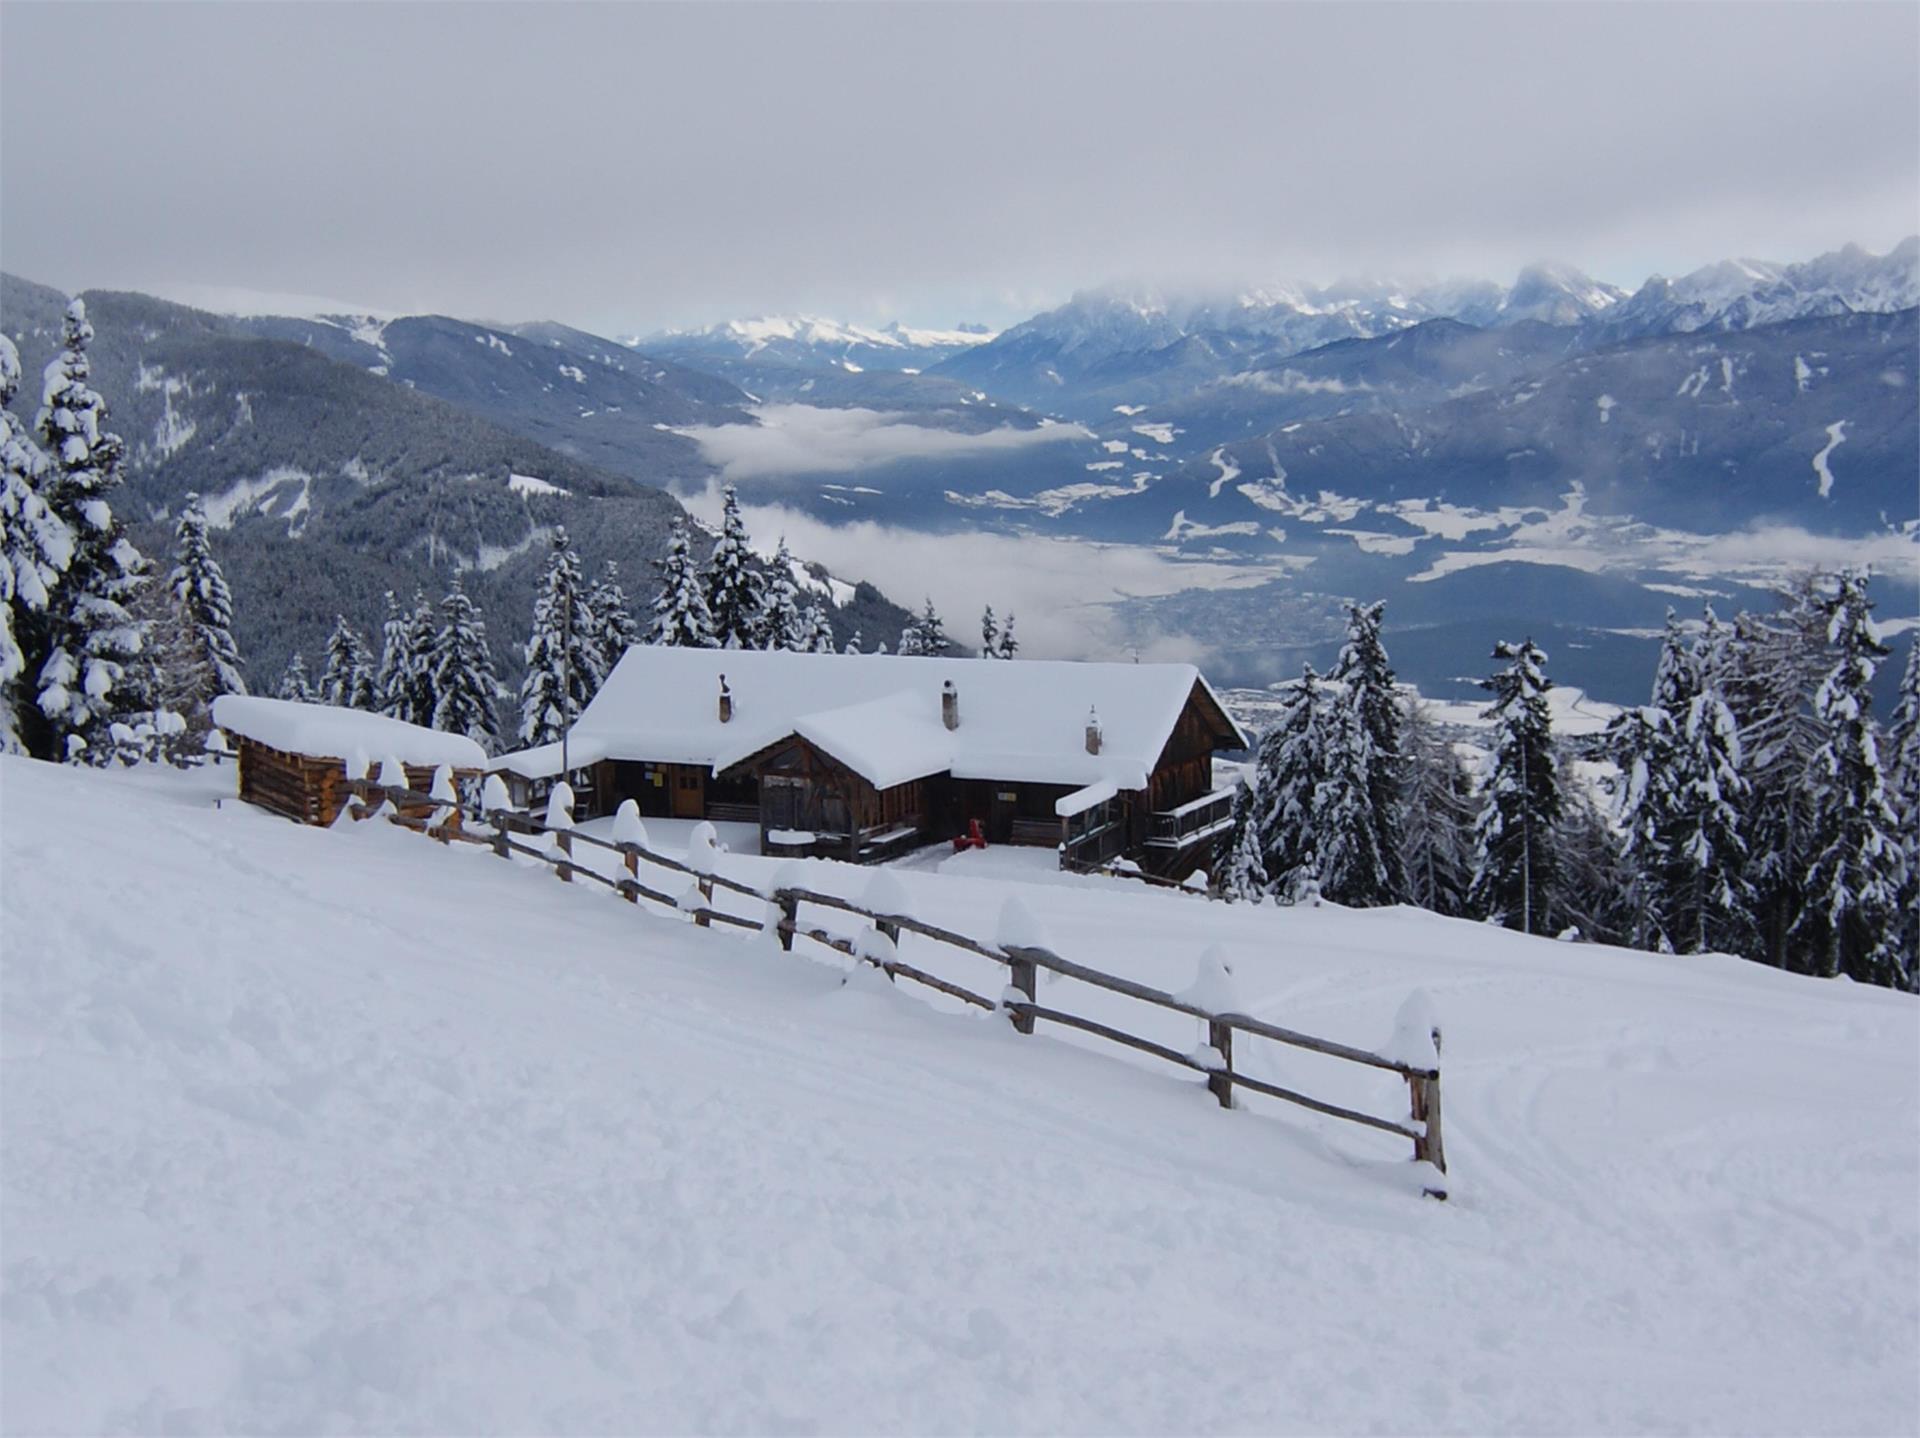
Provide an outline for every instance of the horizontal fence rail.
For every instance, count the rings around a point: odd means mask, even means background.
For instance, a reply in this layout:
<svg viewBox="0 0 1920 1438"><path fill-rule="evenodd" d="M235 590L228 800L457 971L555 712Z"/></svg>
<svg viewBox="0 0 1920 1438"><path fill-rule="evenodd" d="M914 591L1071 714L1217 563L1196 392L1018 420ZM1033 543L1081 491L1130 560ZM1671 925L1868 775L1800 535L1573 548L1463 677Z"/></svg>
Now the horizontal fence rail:
<svg viewBox="0 0 1920 1438"><path fill-rule="evenodd" d="M712 906L716 890L752 900L769 914L782 950L801 938L986 1011L1004 1012L1018 1032L1032 1034L1037 1020L1082 1032L1202 1074L1220 1106L1232 1108L1235 1087L1412 1141L1415 1161L1428 1162L1439 1175L1447 1173L1441 1124L1440 1069L1414 1066L1378 1053L1295 1031L1239 1012L1215 1012L1171 993L1064 958L1045 947L989 944L914 916L881 912L842 897L787 883L763 890L631 842L609 840L570 828L554 828L515 810L494 810L359 778L349 784L355 820L385 814L391 822L439 840L486 846L505 859L516 855L549 864L564 883L582 877L636 903L641 899L690 915L694 923L765 932L768 920L730 913ZM1337 1105L1251 1076L1233 1067L1234 1033L1393 1073L1408 1083L1410 1117L1398 1121ZM1207 1024L1208 1048L1188 1054L1098 1021L1038 1002L1036 979L1041 970L1194 1019ZM895 946L906 932L1006 967L1010 980L998 1001L896 958L876 958L852 938L800 922L802 904L863 919ZM639 882L640 863L691 876L696 885L678 898ZM574 861L575 844L619 855L626 873L617 879ZM1445 1199L1444 1178L1427 1184L1427 1196ZM1431 1034L1436 1057L1442 1042L1437 1026Z"/></svg>

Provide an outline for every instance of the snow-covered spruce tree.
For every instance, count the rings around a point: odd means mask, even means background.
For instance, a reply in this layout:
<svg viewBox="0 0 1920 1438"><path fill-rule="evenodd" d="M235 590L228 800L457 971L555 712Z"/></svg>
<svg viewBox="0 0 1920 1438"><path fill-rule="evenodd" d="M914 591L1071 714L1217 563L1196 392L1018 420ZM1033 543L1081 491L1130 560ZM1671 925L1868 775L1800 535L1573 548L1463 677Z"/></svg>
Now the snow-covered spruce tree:
<svg viewBox="0 0 1920 1438"><path fill-rule="evenodd" d="M1305 665L1301 678L1284 687L1284 706L1276 724L1263 736L1257 756L1254 813L1259 832L1261 865L1268 877L1269 891L1285 903L1296 903L1317 893L1320 872L1315 821L1315 796L1323 779L1327 702L1313 667Z"/></svg>
<svg viewBox="0 0 1920 1438"><path fill-rule="evenodd" d="M316 697L312 689L303 655L297 651L292 657L279 683L276 693L277 698L303 703L316 703Z"/></svg>
<svg viewBox="0 0 1920 1438"><path fill-rule="evenodd" d="M26 650L37 691L29 749L42 757L104 761L111 756L110 726L133 719L149 708L151 696L141 692L137 662L143 643L142 626L127 609L144 580L146 565L112 513L110 498L121 485L122 440L104 428L108 415L104 399L89 386L90 364L86 351L93 335L82 301L75 299L65 314L62 352L46 369L37 428L51 462L40 492L50 511L74 536L73 554L44 615L35 616Z"/></svg>
<svg viewBox="0 0 1920 1438"><path fill-rule="evenodd" d="M1905 872L1897 907L1900 919L1898 947L1908 990L1920 988L1920 634L1910 642L1898 700L1888 726L1884 751L1888 802L1905 845Z"/></svg>
<svg viewBox="0 0 1920 1438"><path fill-rule="evenodd" d="M627 595L619 581L618 564L609 559L604 565L601 577L592 587L588 601L596 626L596 647L604 667L596 683L603 683L606 676L632 646L643 641L641 628L633 616Z"/></svg>
<svg viewBox="0 0 1920 1438"><path fill-rule="evenodd" d="M211 721L207 714L214 699L223 694L246 694L242 661L231 632L233 609L230 589L211 550L206 516L198 495L189 493L175 530L175 563L167 584L175 602L183 611L197 650L193 660L194 684L191 709L181 711L192 727L203 728Z"/></svg>
<svg viewBox="0 0 1920 1438"><path fill-rule="evenodd" d="M434 678L435 648L438 630L434 608L423 590L416 590L413 608L407 623L405 660L406 712L402 717L420 727L432 727L438 698Z"/></svg>
<svg viewBox="0 0 1920 1438"><path fill-rule="evenodd" d="M344 615L337 615L335 627L328 641L328 657L319 689L320 702L339 707L371 711L378 709L374 663L365 642Z"/></svg>
<svg viewBox="0 0 1920 1438"><path fill-rule="evenodd" d="M1559 781L1561 812L1553 840L1561 878L1547 929L1560 936L1610 944L1624 943L1634 921L1632 874L1613 829L1567 757L1562 754Z"/></svg>
<svg viewBox="0 0 1920 1438"><path fill-rule="evenodd" d="M1905 875L1905 850L1888 803L1871 714L1871 684L1878 664L1888 653L1872 620L1865 573L1852 570L1838 577L1837 590L1829 602L1829 639L1836 661L1814 696L1813 709L1823 735L1812 766L1814 798L1804 902L1788 936L1801 969L1824 976L1846 975L1858 982L1906 987L1908 978L1899 959L1896 904Z"/></svg>
<svg viewBox="0 0 1920 1438"><path fill-rule="evenodd" d="M377 711L389 717L407 719L411 711L408 663L410 622L407 614L400 606L393 591L385 592L385 615L381 628L382 649L373 684Z"/></svg>
<svg viewBox="0 0 1920 1438"><path fill-rule="evenodd" d="M1675 830L1666 907L1676 948L1683 953L1719 952L1751 957L1757 948L1753 925L1754 891L1748 878L1742 809L1749 789L1741 770L1743 757L1734 717L1718 693L1707 689L1693 695L1674 745Z"/></svg>
<svg viewBox="0 0 1920 1438"><path fill-rule="evenodd" d="M826 606L821 603L814 603L807 606L802 615L803 652L830 654L837 653L836 641Z"/></svg>
<svg viewBox="0 0 1920 1438"><path fill-rule="evenodd" d="M952 642L944 630L943 623L936 611L931 598L927 596L923 612L917 624L921 653L933 657L943 657L952 649Z"/></svg>
<svg viewBox="0 0 1920 1438"><path fill-rule="evenodd" d="M12 340L0 333L0 752L24 752L21 709L32 702L28 657L21 642L30 638L30 624L44 617L74 551L74 534L47 506L40 492L50 466L48 458L9 408L21 381L21 366ZM30 716L25 727L31 731L35 716Z"/></svg>
<svg viewBox="0 0 1920 1438"><path fill-rule="evenodd" d="M1315 836L1317 892L1327 899L1352 907L1372 907L1394 902L1397 898L1387 868L1375 812L1372 780L1373 746L1362 720L1362 713L1345 688L1328 685L1321 727L1321 779L1312 792L1311 827Z"/></svg>
<svg viewBox="0 0 1920 1438"><path fill-rule="evenodd" d="M649 643L674 647L712 648L717 644L702 577L693 558L685 519L675 521L664 560L659 561L660 587L652 605L653 621L647 637Z"/></svg>
<svg viewBox="0 0 1920 1438"><path fill-rule="evenodd" d="M793 561L783 536L764 578L757 648L780 651L803 651L809 646L793 572Z"/></svg>
<svg viewBox="0 0 1920 1438"><path fill-rule="evenodd" d="M707 606L717 647L741 649L758 647L762 628L762 579L753 562L746 530L733 485L725 487L722 529L712 551L704 576Z"/></svg>
<svg viewBox="0 0 1920 1438"><path fill-rule="evenodd" d="M465 736L490 749L497 732L494 707L498 684L483 618L456 576L441 603L441 625L437 634L432 659L435 700L432 728Z"/></svg>
<svg viewBox="0 0 1920 1438"><path fill-rule="evenodd" d="M1473 871L1473 830L1477 809L1471 773L1457 751L1436 729L1426 706L1417 702L1407 707L1402 728L1403 778L1398 825L1408 901L1436 913L1458 917L1467 913L1466 901Z"/></svg>
<svg viewBox="0 0 1920 1438"><path fill-rule="evenodd" d="M519 738L527 746L557 742L592 697L602 664L594 642L594 627L576 557L564 529L555 530L550 558L535 598L532 629L525 651L527 670L520 689Z"/></svg>
<svg viewBox="0 0 1920 1438"><path fill-rule="evenodd" d="M1606 751L1620 774L1614 784L1614 816L1621 832L1621 848L1633 913L1624 941L1651 952L1673 952L1672 921L1667 901L1677 864L1673 850L1678 806L1674 790L1679 778L1673 723L1664 709L1651 704L1624 710L1608 725Z"/></svg>
<svg viewBox="0 0 1920 1438"><path fill-rule="evenodd" d="M1270 883L1262 859L1262 847L1254 788L1243 779L1236 787L1232 804L1232 825L1227 846L1228 856L1220 882L1221 897L1228 902L1245 902L1258 903L1269 893Z"/></svg>
<svg viewBox="0 0 1920 1438"><path fill-rule="evenodd" d="M1823 734L1812 710L1812 697L1831 665L1826 636L1825 596L1832 586L1826 577L1810 574L1782 593L1782 606L1770 615L1738 614L1727 650L1723 693L1738 726L1749 790L1743 824L1750 880L1756 891L1757 958L1780 968L1792 965L1786 936L1805 902L1805 880L1812 856L1809 846L1815 786L1808 780Z"/></svg>
<svg viewBox="0 0 1920 1438"><path fill-rule="evenodd" d="M982 646L980 651L983 658L999 658L998 648L999 628L991 604L984 607L981 623Z"/></svg>
<svg viewBox="0 0 1920 1438"><path fill-rule="evenodd" d="M1372 845L1378 852L1379 881L1367 883L1339 902L1364 905L1394 903L1405 894L1406 882L1398 827L1405 773L1401 744L1403 708L1395 688L1395 676L1381 637L1385 603L1380 601L1367 605L1347 604L1347 637L1331 677L1343 685L1338 704L1352 711L1367 777L1365 798Z"/></svg>
<svg viewBox="0 0 1920 1438"><path fill-rule="evenodd" d="M997 657L1009 660L1016 658L1020 645L1014 634L1015 616L1009 611L1001 628Z"/></svg>
<svg viewBox="0 0 1920 1438"><path fill-rule="evenodd" d="M1542 671L1548 657L1528 639L1518 646L1501 641L1492 656L1509 661L1506 668L1480 683L1495 696L1485 715L1497 727L1476 830L1475 870L1469 896L1469 910L1492 922L1530 933L1550 932L1558 904L1559 866L1554 840L1561 817L1561 803L1546 694L1551 685Z"/></svg>
<svg viewBox="0 0 1920 1438"><path fill-rule="evenodd" d="M902 656L924 656L926 651L918 624L910 621L903 629L898 642L897 653ZM885 652L884 642L879 652Z"/></svg>
<svg viewBox="0 0 1920 1438"><path fill-rule="evenodd" d="M856 629L848 640L842 652L849 655L857 655L862 653L862 634L860 630Z"/></svg>

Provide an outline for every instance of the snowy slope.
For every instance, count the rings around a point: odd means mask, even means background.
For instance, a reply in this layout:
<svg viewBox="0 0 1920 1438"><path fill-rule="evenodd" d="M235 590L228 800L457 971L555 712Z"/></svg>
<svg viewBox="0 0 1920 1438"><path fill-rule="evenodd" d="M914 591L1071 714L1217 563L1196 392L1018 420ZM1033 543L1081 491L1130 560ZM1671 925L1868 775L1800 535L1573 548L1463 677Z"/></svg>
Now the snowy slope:
<svg viewBox="0 0 1920 1438"><path fill-rule="evenodd" d="M1408 990L1425 986L1445 1023L1451 1203L1410 1196L1400 1142L1295 1111L1220 1112L1191 1078L945 1011L813 962L392 829L304 830L215 796L231 776L106 776L0 760L5 953L1 969L0 1426L10 1431L1412 1431L1911 1432L1916 1404L1916 1012L1912 999L1717 961L1678 961L1548 944L1405 912L1254 911L1038 871L1001 849L894 875L923 914L980 932L1015 891L1067 955L1184 985L1204 940L1225 945L1249 1008L1329 1037L1380 1044ZM1388 1075L1339 1080L1294 1057L1257 1056L1266 1071L1392 1113ZM870 874L812 865L809 879L860 893Z"/></svg>

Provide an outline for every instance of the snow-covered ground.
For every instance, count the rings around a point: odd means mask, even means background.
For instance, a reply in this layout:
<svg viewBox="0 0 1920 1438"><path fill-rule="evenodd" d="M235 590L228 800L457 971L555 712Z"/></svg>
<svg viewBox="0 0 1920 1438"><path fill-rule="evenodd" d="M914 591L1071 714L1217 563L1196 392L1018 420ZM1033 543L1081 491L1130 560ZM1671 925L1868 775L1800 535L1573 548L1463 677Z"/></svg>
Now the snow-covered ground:
<svg viewBox="0 0 1920 1438"><path fill-rule="evenodd" d="M924 916L988 938L1015 893L1068 957L1180 988L1206 942L1223 945L1251 1010L1347 1042L1382 1044L1408 991L1424 987L1443 1021L1451 1202L1410 1194L1404 1142L1275 1104L1220 1111L1191 1074L935 1005L832 961L624 904L599 888L376 824L307 830L227 800L230 773L103 775L0 759L0 1426L9 1432L1214 1431L1912 1433L1920 1407L1920 1005L1892 993L1794 978L1731 960L1678 960L1539 941L1405 911L1251 910L1103 879L1066 880L1000 853L922 856L890 875ZM1390 1076L1245 1044L1249 1070L1397 1115L1405 1093ZM1151 1030L1153 1018L1063 980L1042 998ZM860 894L871 873L813 863L809 882ZM985 982L909 937L906 959ZM778 861L727 856L724 872L770 876Z"/></svg>

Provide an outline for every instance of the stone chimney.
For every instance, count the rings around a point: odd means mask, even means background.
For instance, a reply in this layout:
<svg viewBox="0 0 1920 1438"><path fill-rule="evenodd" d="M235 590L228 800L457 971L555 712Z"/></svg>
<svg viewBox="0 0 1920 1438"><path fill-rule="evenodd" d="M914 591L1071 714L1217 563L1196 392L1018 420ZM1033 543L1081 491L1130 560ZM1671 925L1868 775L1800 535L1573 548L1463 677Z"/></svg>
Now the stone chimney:
<svg viewBox="0 0 1920 1438"><path fill-rule="evenodd" d="M959 727L959 716L957 692L952 681L948 680L943 683L941 695L942 718L945 728L952 732Z"/></svg>
<svg viewBox="0 0 1920 1438"><path fill-rule="evenodd" d="M1103 735L1096 709L1090 707L1085 733L1085 749L1091 755L1098 755L1102 750Z"/></svg>
<svg viewBox="0 0 1920 1438"><path fill-rule="evenodd" d="M724 673L719 678L718 717L720 723L725 724L730 722L733 714L733 701Z"/></svg>

